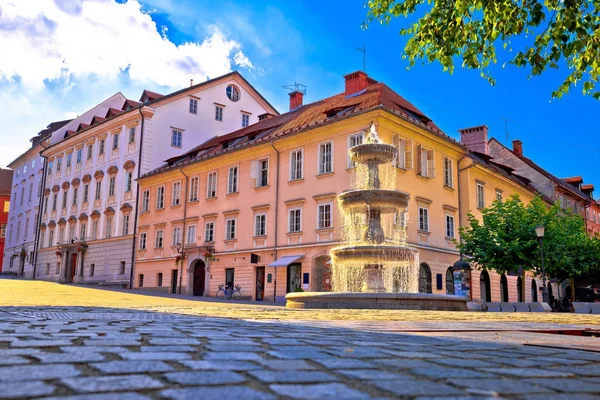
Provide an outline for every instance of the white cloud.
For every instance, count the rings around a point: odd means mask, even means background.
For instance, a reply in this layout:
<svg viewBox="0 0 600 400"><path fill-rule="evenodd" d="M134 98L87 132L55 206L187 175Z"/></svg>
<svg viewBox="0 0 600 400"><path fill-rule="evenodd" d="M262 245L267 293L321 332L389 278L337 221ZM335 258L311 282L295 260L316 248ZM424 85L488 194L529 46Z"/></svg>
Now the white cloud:
<svg viewBox="0 0 600 400"><path fill-rule="evenodd" d="M238 51L235 55L234 57L234 61L235 65L245 68L253 69L254 67L248 57L243 54L242 51Z"/></svg>

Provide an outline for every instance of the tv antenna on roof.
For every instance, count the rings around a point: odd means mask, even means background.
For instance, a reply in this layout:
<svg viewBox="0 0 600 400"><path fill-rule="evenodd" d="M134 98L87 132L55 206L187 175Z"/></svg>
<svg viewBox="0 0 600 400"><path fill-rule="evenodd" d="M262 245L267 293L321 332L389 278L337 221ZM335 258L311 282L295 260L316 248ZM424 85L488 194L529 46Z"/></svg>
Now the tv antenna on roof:
<svg viewBox="0 0 600 400"><path fill-rule="evenodd" d="M500 120L503 120L505 124L505 134L506 142L508 145L509 137L508 126L508 122L515 122L515 121L504 118L500 118Z"/></svg>
<svg viewBox="0 0 600 400"><path fill-rule="evenodd" d="M366 46L363 46L363 48L358 48L358 47L355 49L363 53L363 72L366 72Z"/></svg>
<svg viewBox="0 0 600 400"><path fill-rule="evenodd" d="M304 95L306 94L306 90L307 86L296 82L295 83L290 85L286 85L282 86L285 90L286 89L290 90L290 93L295 92L299 92L303 94Z"/></svg>

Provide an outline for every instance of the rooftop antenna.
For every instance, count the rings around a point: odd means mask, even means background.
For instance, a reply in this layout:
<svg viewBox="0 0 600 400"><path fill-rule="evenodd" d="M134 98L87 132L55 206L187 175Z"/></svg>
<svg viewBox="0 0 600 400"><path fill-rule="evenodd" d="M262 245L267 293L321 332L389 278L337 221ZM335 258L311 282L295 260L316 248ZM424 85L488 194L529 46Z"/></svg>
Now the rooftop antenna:
<svg viewBox="0 0 600 400"><path fill-rule="evenodd" d="M358 48L358 47L355 49L363 53L363 72L366 72L366 46L363 46L363 48Z"/></svg>
<svg viewBox="0 0 600 400"><path fill-rule="evenodd" d="M515 122L515 121L504 118L500 118L500 120L503 120L505 124L505 136L506 142L508 145L509 140L508 123L509 122Z"/></svg>
<svg viewBox="0 0 600 400"><path fill-rule="evenodd" d="M301 93L304 95L306 94L306 90L307 86L296 82L295 83L290 85L286 85L282 86L285 90L286 89L290 90L290 93L295 92L297 92L296 91Z"/></svg>

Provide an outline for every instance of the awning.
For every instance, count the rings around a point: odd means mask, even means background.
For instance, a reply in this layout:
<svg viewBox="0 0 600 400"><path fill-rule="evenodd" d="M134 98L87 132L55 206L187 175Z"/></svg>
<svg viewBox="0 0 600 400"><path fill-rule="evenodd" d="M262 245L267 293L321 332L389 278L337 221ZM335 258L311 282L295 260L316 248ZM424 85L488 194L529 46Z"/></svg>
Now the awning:
<svg viewBox="0 0 600 400"><path fill-rule="evenodd" d="M303 258L305 256L301 255L295 255L293 256L285 256L280 258L272 263L267 266L269 267L280 267L287 266Z"/></svg>

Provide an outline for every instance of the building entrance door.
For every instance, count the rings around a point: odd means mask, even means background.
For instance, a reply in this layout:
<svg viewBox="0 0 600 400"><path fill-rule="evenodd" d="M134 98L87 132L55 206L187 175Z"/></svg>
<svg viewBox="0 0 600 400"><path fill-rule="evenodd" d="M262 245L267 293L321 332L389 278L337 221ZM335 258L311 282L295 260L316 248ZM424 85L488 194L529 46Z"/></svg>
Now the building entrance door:
<svg viewBox="0 0 600 400"><path fill-rule="evenodd" d="M178 271L177 269L173 269L172 271L171 278L171 292L172 294L176 294L177 292L177 285L178 275Z"/></svg>
<svg viewBox="0 0 600 400"><path fill-rule="evenodd" d="M201 260L197 260L194 267L193 278L193 296L203 296L205 288L205 263Z"/></svg>
<svg viewBox="0 0 600 400"><path fill-rule="evenodd" d="M292 263L287 268L287 288L286 293L292 293L296 291L296 289L301 288L301 263Z"/></svg>
<svg viewBox="0 0 600 400"><path fill-rule="evenodd" d="M77 257L77 253L72 253L70 259L69 281L69 282L73 282L73 281L75 274Z"/></svg>
<svg viewBox="0 0 600 400"><path fill-rule="evenodd" d="M264 300L264 296L265 274L265 267L256 267L256 293L255 297L256 301L260 301Z"/></svg>

